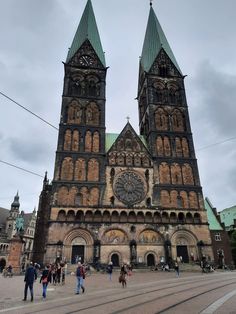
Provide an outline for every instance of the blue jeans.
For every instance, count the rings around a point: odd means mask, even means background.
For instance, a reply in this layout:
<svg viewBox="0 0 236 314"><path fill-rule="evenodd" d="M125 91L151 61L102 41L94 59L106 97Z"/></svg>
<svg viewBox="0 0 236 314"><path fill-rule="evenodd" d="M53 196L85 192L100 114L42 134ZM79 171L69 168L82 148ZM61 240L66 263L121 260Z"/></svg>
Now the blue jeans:
<svg viewBox="0 0 236 314"><path fill-rule="evenodd" d="M83 287L83 281L84 281L83 277L77 277L77 291L75 292L80 293L80 288Z"/></svg>
<svg viewBox="0 0 236 314"><path fill-rule="evenodd" d="M27 282L26 280L25 284L24 295L24 299L28 299L27 298L28 287L30 289L31 299L33 299L33 282Z"/></svg>
<svg viewBox="0 0 236 314"><path fill-rule="evenodd" d="M48 283L44 283L42 284L43 288L43 295L42 293L43 298L46 298L46 294Z"/></svg>

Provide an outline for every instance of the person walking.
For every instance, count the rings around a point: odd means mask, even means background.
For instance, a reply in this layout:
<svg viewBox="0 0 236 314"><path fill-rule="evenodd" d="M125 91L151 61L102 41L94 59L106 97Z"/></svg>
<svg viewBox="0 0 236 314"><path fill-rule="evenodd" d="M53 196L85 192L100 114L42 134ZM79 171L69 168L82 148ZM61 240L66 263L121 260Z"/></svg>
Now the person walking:
<svg viewBox="0 0 236 314"><path fill-rule="evenodd" d="M127 269L125 264L122 264L119 278L119 282L121 283L123 288L127 286L126 275L127 277Z"/></svg>
<svg viewBox="0 0 236 314"><path fill-rule="evenodd" d="M77 284L76 290L76 294L80 294L80 288L82 289L82 293L86 292L85 291L84 284L85 275L85 271L83 266L80 261L79 263L78 261L78 266L76 270Z"/></svg>
<svg viewBox="0 0 236 314"><path fill-rule="evenodd" d="M109 275L109 279L111 282L112 279L113 265L112 261L111 263L110 261L107 267L107 272Z"/></svg>
<svg viewBox="0 0 236 314"><path fill-rule="evenodd" d="M179 277L179 265L177 261L177 259L174 264L174 268L176 272L176 276Z"/></svg>
<svg viewBox="0 0 236 314"><path fill-rule="evenodd" d="M33 266L33 264L31 261L30 264L28 268L26 270L24 279L25 285L24 293L24 297L23 301L25 301L27 300L27 296L28 288L30 289L31 299L31 303L33 300L33 285L35 280L37 279L37 275L36 270Z"/></svg>
<svg viewBox="0 0 236 314"><path fill-rule="evenodd" d="M46 299L46 295L48 283L51 283L51 273L49 265L47 265L43 271L40 279L40 283L42 283L43 293L42 291L42 296L44 300Z"/></svg>

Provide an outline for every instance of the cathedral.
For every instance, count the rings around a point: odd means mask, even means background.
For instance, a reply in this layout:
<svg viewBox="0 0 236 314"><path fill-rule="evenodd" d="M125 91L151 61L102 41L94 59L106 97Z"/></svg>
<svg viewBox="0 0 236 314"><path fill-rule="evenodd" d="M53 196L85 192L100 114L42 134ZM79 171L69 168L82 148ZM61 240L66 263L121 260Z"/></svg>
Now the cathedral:
<svg viewBox="0 0 236 314"><path fill-rule="evenodd" d="M53 262L56 258L74 264L79 260L89 263L107 263L112 261L114 266L119 266L122 262L131 263L137 267L154 265L162 260L169 261L181 257L185 263L200 259L204 254L209 260L213 259L211 239L199 176L192 135L184 84L184 77L151 4L139 66L137 105L139 116L139 135L128 121L119 134L106 133L105 111L107 66L91 1L88 0L64 64L64 81L58 139L53 180L50 183L45 174L42 191L40 196L34 245L34 260L41 263Z"/></svg>

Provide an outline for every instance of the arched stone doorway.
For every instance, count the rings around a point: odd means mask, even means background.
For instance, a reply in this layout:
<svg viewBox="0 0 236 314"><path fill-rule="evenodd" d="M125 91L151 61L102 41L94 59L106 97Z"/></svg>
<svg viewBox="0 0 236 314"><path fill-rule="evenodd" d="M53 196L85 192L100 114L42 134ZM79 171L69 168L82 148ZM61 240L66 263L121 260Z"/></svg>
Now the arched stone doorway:
<svg viewBox="0 0 236 314"><path fill-rule="evenodd" d="M78 237L74 239L71 244L72 246L71 263L73 264L77 264L79 262L84 263L84 255L85 251L86 243L85 239L81 237Z"/></svg>
<svg viewBox="0 0 236 314"><path fill-rule="evenodd" d="M111 256L111 262L112 262L114 267L119 267L120 265L119 259L119 255L117 253L113 253Z"/></svg>
<svg viewBox="0 0 236 314"><path fill-rule="evenodd" d="M155 257L153 253L149 253L147 256L147 266L155 266Z"/></svg>
<svg viewBox="0 0 236 314"><path fill-rule="evenodd" d="M178 257L182 257L182 261L185 263L189 263L189 258L192 254L196 257L198 256L197 245L197 240L193 234L186 230L180 230L176 232L175 232L171 238L171 242L172 246L171 245L173 259L174 258L175 259Z"/></svg>
<svg viewBox="0 0 236 314"><path fill-rule="evenodd" d="M0 271L1 273L4 268L5 268L6 264L6 260L3 258L1 258L0 261Z"/></svg>
<svg viewBox="0 0 236 314"><path fill-rule="evenodd" d="M74 264L78 262L79 261L83 262L87 262L89 263L93 261L94 241L92 236L89 232L88 230L82 229L77 229L69 232L65 238L63 242L63 258L64 258L69 262Z"/></svg>

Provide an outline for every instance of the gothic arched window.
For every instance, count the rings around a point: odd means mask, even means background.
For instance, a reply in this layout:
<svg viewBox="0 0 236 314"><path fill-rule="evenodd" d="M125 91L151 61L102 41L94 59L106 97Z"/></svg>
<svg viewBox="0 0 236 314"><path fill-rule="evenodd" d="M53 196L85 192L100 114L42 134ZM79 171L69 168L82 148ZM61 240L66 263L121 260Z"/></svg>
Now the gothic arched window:
<svg viewBox="0 0 236 314"><path fill-rule="evenodd" d="M88 167L87 180L90 181L99 181L99 164L97 160L95 159L90 159L88 162Z"/></svg>
<svg viewBox="0 0 236 314"><path fill-rule="evenodd" d="M184 180L184 184L189 185L194 185L194 181L193 176L192 167L188 164L184 164L182 168L183 176Z"/></svg>
<svg viewBox="0 0 236 314"><path fill-rule="evenodd" d="M192 208L198 208L198 200L196 192L192 191L190 192L189 193L189 207Z"/></svg>
<svg viewBox="0 0 236 314"><path fill-rule="evenodd" d="M172 126L172 130L175 131L181 131L181 132L185 130L185 126L184 117L182 113L177 109L175 109L172 114L172 120L171 118Z"/></svg>
<svg viewBox="0 0 236 314"><path fill-rule="evenodd" d="M90 80L88 83L88 95L91 96L96 96L96 84L94 80Z"/></svg>
<svg viewBox="0 0 236 314"><path fill-rule="evenodd" d="M170 182L170 171L169 167L167 163L164 162L160 164L159 169L159 179L161 184L169 184Z"/></svg>
<svg viewBox="0 0 236 314"><path fill-rule="evenodd" d="M66 130L64 137L64 150L69 151L71 150L71 130Z"/></svg>
<svg viewBox="0 0 236 314"><path fill-rule="evenodd" d="M86 111L86 124L89 125L99 125L100 119L100 114L99 109L96 103L94 102L92 102L87 106Z"/></svg>
<svg viewBox="0 0 236 314"><path fill-rule="evenodd" d="M156 129L159 130L167 130L169 129L168 116L167 112L165 112L162 108L158 108L155 112L155 121Z"/></svg>
<svg viewBox="0 0 236 314"><path fill-rule="evenodd" d="M69 93L74 96L80 96L84 94L84 89L85 85L84 84L84 80L82 76L77 76L72 78L69 84L70 84L69 87Z"/></svg>
<svg viewBox="0 0 236 314"><path fill-rule="evenodd" d="M95 152L99 152L100 144L100 139L99 132L97 131L95 131L93 135L92 146L92 151Z"/></svg>
<svg viewBox="0 0 236 314"><path fill-rule="evenodd" d="M85 135L85 152L91 152L92 150L92 135L91 131L87 131Z"/></svg>
<svg viewBox="0 0 236 314"><path fill-rule="evenodd" d="M75 166L75 170L74 179L80 181L85 181L86 179L86 167L85 160L80 158L77 160L76 161Z"/></svg>
<svg viewBox="0 0 236 314"><path fill-rule="evenodd" d="M63 160L61 168L61 180L73 180L73 163L72 158L68 157L67 157Z"/></svg>
<svg viewBox="0 0 236 314"><path fill-rule="evenodd" d="M181 141L179 137L176 137L175 140L175 152L177 157L182 157L182 148Z"/></svg>
<svg viewBox="0 0 236 314"><path fill-rule="evenodd" d="M172 184L182 184L182 178L181 169L179 165L175 163L171 165L171 172Z"/></svg>
<svg viewBox="0 0 236 314"><path fill-rule="evenodd" d="M170 140L166 135L164 138L164 152L165 156L169 157L170 155L171 157L171 151Z"/></svg>
<svg viewBox="0 0 236 314"><path fill-rule="evenodd" d="M82 187L80 191L80 192L82 196L82 204L83 206L87 206L89 202L89 195L88 188L86 187Z"/></svg>
<svg viewBox="0 0 236 314"><path fill-rule="evenodd" d="M90 191L90 205L95 206L93 205L98 205L99 199L99 189L97 187L93 187Z"/></svg>
<svg viewBox="0 0 236 314"><path fill-rule="evenodd" d="M80 104L76 101L74 100L69 104L68 108L67 121L69 123L81 124L82 120L82 108Z"/></svg>
<svg viewBox="0 0 236 314"><path fill-rule="evenodd" d="M73 132L72 139L72 151L78 151L79 149L79 134L78 130L74 130Z"/></svg>
<svg viewBox="0 0 236 314"><path fill-rule="evenodd" d="M163 142L162 137L160 136L158 136L156 140L156 146L157 152L157 156L162 156L164 155Z"/></svg>
<svg viewBox="0 0 236 314"><path fill-rule="evenodd" d="M57 204L60 206L66 206L68 202L68 188L66 187L61 187L60 189L59 187L57 199Z"/></svg>

